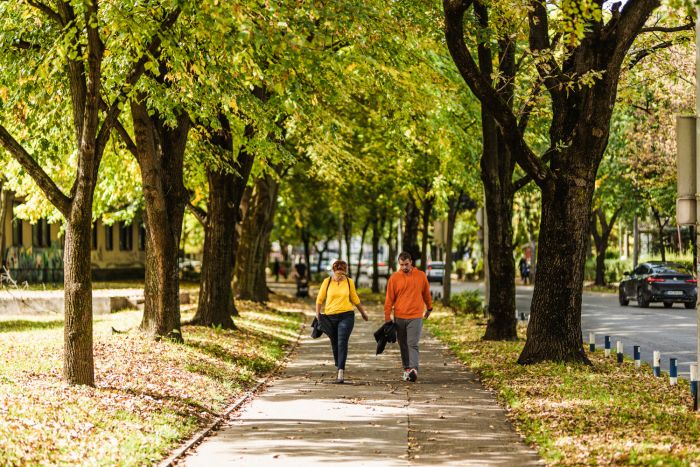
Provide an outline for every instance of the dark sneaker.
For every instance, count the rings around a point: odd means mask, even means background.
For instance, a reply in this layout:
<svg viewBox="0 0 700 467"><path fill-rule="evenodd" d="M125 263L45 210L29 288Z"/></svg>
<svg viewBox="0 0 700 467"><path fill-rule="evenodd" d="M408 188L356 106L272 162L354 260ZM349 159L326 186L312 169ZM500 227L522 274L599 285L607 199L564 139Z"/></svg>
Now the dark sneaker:
<svg viewBox="0 0 700 467"><path fill-rule="evenodd" d="M418 378L416 369L410 369L408 372L408 381L413 382L415 382L417 379Z"/></svg>

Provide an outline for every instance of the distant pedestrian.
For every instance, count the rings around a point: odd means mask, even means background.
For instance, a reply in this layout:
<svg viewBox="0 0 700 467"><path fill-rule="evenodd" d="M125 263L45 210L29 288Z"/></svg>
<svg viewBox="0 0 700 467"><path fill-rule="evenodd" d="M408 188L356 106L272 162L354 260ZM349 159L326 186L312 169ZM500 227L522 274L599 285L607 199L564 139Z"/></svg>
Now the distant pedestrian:
<svg viewBox="0 0 700 467"><path fill-rule="evenodd" d="M414 267L410 253L402 252L399 256L399 270L391 275L387 284L384 308L385 322L391 322L391 315L393 310L394 321L397 326L397 339L399 344L403 368L403 380L415 382L418 376L419 362L419 342L422 330L423 320L428 318L432 310L432 301L430 293L430 287L425 273Z"/></svg>
<svg viewBox="0 0 700 467"><path fill-rule="evenodd" d="M273 275L275 278L275 282L279 282L280 268L280 263L278 258L275 258L272 269Z"/></svg>
<svg viewBox="0 0 700 467"><path fill-rule="evenodd" d="M529 282L530 268L529 264L525 256L523 255L520 260L518 265L521 277L523 284L527 284Z"/></svg>
<svg viewBox="0 0 700 467"><path fill-rule="evenodd" d="M360 302L360 298L357 294L354 282L347 275L348 264L340 259L332 264L333 276L325 279L320 288L316 303L316 316L323 330L330 338L335 365L337 369L336 383L344 383L344 373L348 352L349 339L353 329L355 319L353 305L359 310L364 320L368 321L368 316Z"/></svg>

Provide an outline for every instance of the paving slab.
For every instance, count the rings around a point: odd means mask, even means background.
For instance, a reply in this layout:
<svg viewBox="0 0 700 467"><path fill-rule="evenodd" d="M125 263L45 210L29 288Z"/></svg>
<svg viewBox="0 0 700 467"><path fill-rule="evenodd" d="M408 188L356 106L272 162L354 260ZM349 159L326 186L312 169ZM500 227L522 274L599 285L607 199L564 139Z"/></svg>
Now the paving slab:
<svg viewBox="0 0 700 467"><path fill-rule="evenodd" d="M397 344L389 344L383 355L375 356L373 333L382 323L381 311L375 307L370 322L363 322L358 315L350 342L350 351L346 371L346 384L335 384L335 371L329 341L325 336L315 340L305 335L289 365L266 389L229 420L221 429L198 446L183 462L189 466L341 465L392 466L421 465L461 466L470 465L538 465L540 461L534 450L526 445L513 429L492 394L424 328L421 349L421 368L418 382L410 383L401 380L402 372Z"/></svg>

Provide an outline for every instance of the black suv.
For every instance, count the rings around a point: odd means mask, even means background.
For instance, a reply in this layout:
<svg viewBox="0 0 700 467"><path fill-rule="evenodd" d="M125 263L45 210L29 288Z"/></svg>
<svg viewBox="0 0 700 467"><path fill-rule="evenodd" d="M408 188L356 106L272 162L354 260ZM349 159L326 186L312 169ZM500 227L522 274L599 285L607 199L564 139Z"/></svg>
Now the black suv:
<svg viewBox="0 0 700 467"><path fill-rule="evenodd" d="M666 308L672 307L674 303L683 303L687 309L696 307L697 291L697 282L691 271L679 264L667 262L647 262L639 264L631 273L625 271L626 278L619 283L619 302L621 306L627 306L630 300L636 300L639 307L646 308L653 302L662 302Z"/></svg>

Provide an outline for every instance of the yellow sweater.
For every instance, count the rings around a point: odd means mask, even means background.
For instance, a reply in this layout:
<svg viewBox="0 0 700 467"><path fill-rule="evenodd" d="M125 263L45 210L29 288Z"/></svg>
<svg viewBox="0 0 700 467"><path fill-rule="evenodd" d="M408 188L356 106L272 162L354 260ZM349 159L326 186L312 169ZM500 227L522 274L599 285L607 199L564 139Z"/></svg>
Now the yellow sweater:
<svg viewBox="0 0 700 467"><path fill-rule="evenodd" d="M360 304L360 299L358 295L353 280L348 278L339 282L329 277L325 279L320 288L316 302L318 304L326 304L323 313L327 315L337 314L353 310L353 305ZM330 280L330 286L327 284Z"/></svg>

